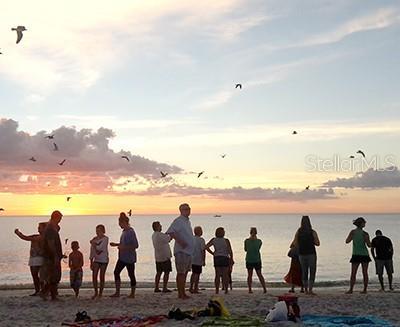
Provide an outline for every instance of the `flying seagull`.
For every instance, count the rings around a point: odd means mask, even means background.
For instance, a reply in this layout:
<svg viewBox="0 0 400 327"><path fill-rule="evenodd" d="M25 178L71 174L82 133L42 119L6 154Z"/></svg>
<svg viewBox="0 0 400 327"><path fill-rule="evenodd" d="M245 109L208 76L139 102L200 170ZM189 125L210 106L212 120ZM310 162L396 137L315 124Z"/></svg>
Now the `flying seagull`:
<svg viewBox="0 0 400 327"><path fill-rule="evenodd" d="M366 157L364 152L361 150L359 150L355 153L360 154L365 158Z"/></svg>
<svg viewBox="0 0 400 327"><path fill-rule="evenodd" d="M57 144L53 142L54 150L54 151L58 151L59 150Z"/></svg>
<svg viewBox="0 0 400 327"><path fill-rule="evenodd" d="M226 154L222 154L221 157L221 158L225 158L226 156Z"/></svg>
<svg viewBox="0 0 400 327"><path fill-rule="evenodd" d="M47 139L54 139L54 135L48 135L44 137Z"/></svg>
<svg viewBox="0 0 400 327"><path fill-rule="evenodd" d="M200 178L204 173L204 171L200 171L202 172L199 172L197 177Z"/></svg>
<svg viewBox="0 0 400 327"><path fill-rule="evenodd" d="M168 173L164 173L163 171L160 171L161 177L164 178L168 175Z"/></svg>
<svg viewBox="0 0 400 327"><path fill-rule="evenodd" d="M34 162L38 161L33 157L32 156L29 160L33 162Z"/></svg>
<svg viewBox="0 0 400 327"><path fill-rule="evenodd" d="M239 88L242 89L242 84L239 83L235 85L235 88Z"/></svg>
<svg viewBox="0 0 400 327"><path fill-rule="evenodd" d="M124 155L125 156L121 156L121 158L125 159L129 162L130 161L129 157Z"/></svg>
<svg viewBox="0 0 400 327"><path fill-rule="evenodd" d="M132 209L131 209L127 212L130 217L132 214Z"/></svg>
<svg viewBox="0 0 400 327"><path fill-rule="evenodd" d="M298 132L294 130L292 133L292 135L297 135L298 133Z"/></svg>
<svg viewBox="0 0 400 327"><path fill-rule="evenodd" d="M309 184L305 189L305 190L309 190L310 188Z"/></svg>
<svg viewBox="0 0 400 327"><path fill-rule="evenodd" d="M26 26L18 26L15 28L10 29L17 32L17 39L16 43L18 44L21 40L23 36L23 32L27 30L25 27Z"/></svg>
<svg viewBox="0 0 400 327"><path fill-rule="evenodd" d="M63 166L63 165L66 161L66 159L62 160L59 164L58 162L58 165Z"/></svg>
<svg viewBox="0 0 400 327"><path fill-rule="evenodd" d="M69 196L66 198L67 202L69 202L70 201L72 197Z"/></svg>

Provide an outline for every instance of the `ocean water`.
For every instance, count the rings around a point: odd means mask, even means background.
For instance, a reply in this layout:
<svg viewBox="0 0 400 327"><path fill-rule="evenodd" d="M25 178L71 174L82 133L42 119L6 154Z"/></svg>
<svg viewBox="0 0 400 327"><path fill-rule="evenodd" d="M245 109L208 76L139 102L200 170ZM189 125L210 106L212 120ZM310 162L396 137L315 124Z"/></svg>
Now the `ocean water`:
<svg viewBox="0 0 400 327"><path fill-rule="evenodd" d="M259 238L263 241L262 251L263 273L268 282L281 282L289 268L290 260L287 256L288 248L300 223L301 215L273 214L227 214L215 219L212 215L191 215L192 226L202 225L206 242L213 237L216 228L220 226L224 227L233 247L235 264L232 278L236 281L245 281L246 277L245 260L245 253L243 249L243 240L248 237L250 227L257 226ZM319 234L321 245L317 250L318 259L317 276L317 281L342 281L348 279L350 270L349 259L351 255L351 245L345 245L345 239L349 232L353 228L352 221L357 215L342 215L316 214L311 216L313 227ZM22 284L31 282L28 264L30 242L20 240L14 233L14 229L18 228L25 234L32 234L36 232L37 222L46 221L48 217L0 217L1 238L0 257L0 285ZM60 232L62 240L69 239L68 246L64 246L66 251L70 251L70 241L78 240L85 258L84 281L91 281L91 272L89 268L89 241L95 234L95 225L104 224L110 240L118 243L121 231L118 225L118 216L68 216L63 218ZM153 249L151 240L152 230L151 225L154 220L159 220L165 231L176 216L170 215L143 215L132 217L131 221L139 239L138 260L136 267L136 275L139 287L141 282L150 282L154 280L155 268ZM400 215L392 214L390 215L364 215L367 221L366 230L372 238L376 229L381 229L385 235L392 239L395 249L394 263L395 267L395 280L400 267L398 252L400 254ZM213 280L214 272L211 256L207 254L206 265L201 279L209 282ZM116 248L110 248L110 262L106 276L107 280L113 280L113 268L118 256ZM68 282L69 277L67 264L63 262L63 282ZM374 266L370 264L370 276L372 280L376 279ZM127 280L127 273L123 272L123 279ZM174 279L175 273L170 277Z"/></svg>

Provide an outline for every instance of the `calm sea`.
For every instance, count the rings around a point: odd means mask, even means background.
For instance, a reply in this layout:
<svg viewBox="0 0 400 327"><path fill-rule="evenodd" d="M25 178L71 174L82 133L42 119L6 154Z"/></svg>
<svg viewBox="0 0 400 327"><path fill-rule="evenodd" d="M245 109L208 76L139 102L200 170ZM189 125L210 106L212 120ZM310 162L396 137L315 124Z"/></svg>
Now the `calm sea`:
<svg viewBox="0 0 400 327"><path fill-rule="evenodd" d="M236 215L228 214L216 219L209 215L193 215L191 219L193 227L199 225L203 227L205 241L213 237L215 229L220 226L224 227L226 231L226 237L230 239L233 246L235 263L233 275L234 280L244 281L246 277L246 272L244 259L243 242L248 235L250 227L254 226L258 228L258 236L263 242L262 250L263 270L266 279L271 282L280 282L288 271L290 260L287 256L288 248L301 219L300 215L260 214L245 214ZM317 281L340 281L348 279L350 265L351 245L346 245L344 241L349 231L353 227L352 222L356 215L316 215L311 216L313 227L318 233L321 241L321 246L317 249L318 259ZM26 234L36 233L37 223L41 221L46 221L46 217L0 217L1 236L0 261L0 284L22 284L31 282L28 264L30 242L20 240L13 232L16 227ZM71 240L78 240L86 260L84 270L84 281L90 281L90 270L88 266L89 241L95 234L95 225L100 224L105 224L110 241L118 242L121 231L118 225L118 218L111 216L70 216L62 218L61 227L61 240L70 239L65 250L69 251ZM152 232L151 225L153 220L159 220L165 231L175 217L171 215L145 215L133 217L132 223L139 239L138 260L136 267L137 281L149 282L153 281L155 269L154 258L151 238ZM373 236L376 229L381 229L385 235L391 238L395 247L395 272L399 271L400 235L400 215L364 215L367 221L366 231ZM211 255L207 255L207 262L202 278L206 281L212 281L214 274ZM107 280L113 280L112 272L117 256L116 248L110 248L110 264L107 274ZM63 262L63 281L68 282L68 266ZM370 272L372 279L376 279L374 267L370 265Z"/></svg>

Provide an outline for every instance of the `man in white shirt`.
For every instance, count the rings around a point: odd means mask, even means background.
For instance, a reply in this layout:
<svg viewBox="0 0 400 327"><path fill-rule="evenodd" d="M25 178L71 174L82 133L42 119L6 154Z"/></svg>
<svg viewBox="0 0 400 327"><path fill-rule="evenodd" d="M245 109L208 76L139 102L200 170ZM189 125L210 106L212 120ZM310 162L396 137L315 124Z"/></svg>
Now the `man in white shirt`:
<svg viewBox="0 0 400 327"><path fill-rule="evenodd" d="M155 258L156 262L156 266L155 287L154 292L161 292L159 288L159 283L162 275L164 272L163 281L163 287L162 292L166 293L171 292L167 287L169 278L169 274L172 270L171 259L172 256L170 248L169 243L171 239L170 235L161 232L162 226L159 221L155 221L152 225L153 231L152 240L154 248Z"/></svg>
<svg viewBox="0 0 400 327"><path fill-rule="evenodd" d="M175 241L174 250L175 262L177 273L176 280L178 292L178 298L185 299L191 298L185 294L186 279L187 275L191 269L193 250L194 252L194 240L193 233L189 219L191 209L188 204L184 203L179 206L179 208L181 215L175 219L169 228L166 233L170 235Z"/></svg>

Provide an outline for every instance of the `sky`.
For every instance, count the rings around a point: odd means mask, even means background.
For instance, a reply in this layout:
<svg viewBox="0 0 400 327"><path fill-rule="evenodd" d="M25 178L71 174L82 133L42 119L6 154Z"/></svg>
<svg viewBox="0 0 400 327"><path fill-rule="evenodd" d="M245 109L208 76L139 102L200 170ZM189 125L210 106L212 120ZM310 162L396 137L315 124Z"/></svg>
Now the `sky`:
<svg viewBox="0 0 400 327"><path fill-rule="evenodd" d="M316 0L292 1L287 0L147 1L121 0L112 4L108 1L2 1L0 28L0 194L0 215L39 215L58 208L66 214L113 214L130 209L136 214L175 213L180 202L190 202L194 213L365 213L400 212L400 155L398 146L400 138L400 70L399 65L400 5L398 1ZM16 45L16 33L10 29L19 25L27 27L22 41ZM160 171L169 174L162 179Z"/></svg>

